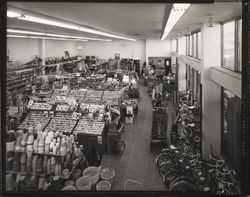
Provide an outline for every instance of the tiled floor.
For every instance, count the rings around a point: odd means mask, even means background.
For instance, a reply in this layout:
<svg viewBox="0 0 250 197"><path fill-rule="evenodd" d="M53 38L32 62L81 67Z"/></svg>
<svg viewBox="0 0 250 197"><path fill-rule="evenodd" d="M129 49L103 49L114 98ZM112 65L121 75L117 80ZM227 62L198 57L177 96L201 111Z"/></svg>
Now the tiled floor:
<svg viewBox="0 0 250 197"><path fill-rule="evenodd" d="M109 155L105 154L102 160L102 167L111 167L115 170L116 174L112 186L112 190L124 190L124 184L127 179L132 179L141 182L143 185L143 190L166 190L166 189L158 173L157 168L155 162L158 153L154 153L150 152L150 140L152 121L152 107L151 100L147 93L147 87L141 86L140 88L141 100L139 104L139 111L136 117L135 116L134 124L126 124L125 130L125 134L126 148L122 156L113 154ZM169 116L168 121L171 122L172 120L171 116Z"/></svg>

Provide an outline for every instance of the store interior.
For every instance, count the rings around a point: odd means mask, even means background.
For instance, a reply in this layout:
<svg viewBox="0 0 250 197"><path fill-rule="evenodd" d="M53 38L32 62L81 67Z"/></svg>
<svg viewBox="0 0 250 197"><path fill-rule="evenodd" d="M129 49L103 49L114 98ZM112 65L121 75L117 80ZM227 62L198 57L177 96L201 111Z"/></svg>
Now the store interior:
<svg viewBox="0 0 250 197"><path fill-rule="evenodd" d="M6 191L57 191L68 190L77 191L143 191L206 192L210 194L241 194L245 187L241 147L241 126L242 6L241 2L216 2L209 4L118 3L16 2L7 2L7 35L6 116L6 142L5 187Z"/></svg>

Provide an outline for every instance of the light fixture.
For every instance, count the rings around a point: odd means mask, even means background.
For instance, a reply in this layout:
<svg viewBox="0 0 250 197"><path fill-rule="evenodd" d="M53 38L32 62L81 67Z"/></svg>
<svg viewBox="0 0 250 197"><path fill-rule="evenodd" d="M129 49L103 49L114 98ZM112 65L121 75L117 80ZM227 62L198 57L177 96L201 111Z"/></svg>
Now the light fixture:
<svg viewBox="0 0 250 197"><path fill-rule="evenodd" d="M213 23L213 19L212 16L209 16L208 23L208 27L214 27Z"/></svg>
<svg viewBox="0 0 250 197"><path fill-rule="evenodd" d="M164 29L164 31L162 35L161 40L164 40L173 28L178 21L186 11L190 5L191 4L173 4L173 6L170 13L168 20Z"/></svg>
<svg viewBox="0 0 250 197"><path fill-rule="evenodd" d="M137 41L134 39L130 38L116 35L93 29L86 27L80 26L78 25L61 22L47 19L29 15L19 13L14 11L8 10L7 12L7 16L10 17L17 17L18 19L27 21L32 22L44 24L58 27L70 29L80 31L98 35L115 38L120 39L128 40L133 41Z"/></svg>
<svg viewBox="0 0 250 197"><path fill-rule="evenodd" d="M38 32L25 30L13 29L7 29L7 32L10 33L18 33L23 34L36 35L40 35L53 37L68 38L78 39L98 41L113 41L109 39L92 38L86 37L74 36L58 34L50 33Z"/></svg>
<svg viewBox="0 0 250 197"><path fill-rule="evenodd" d="M50 37L36 36L20 35L7 35L7 37L14 38L23 38L38 39L43 39L54 40L69 41L78 41L85 42L89 40L75 39L70 39L62 38Z"/></svg>
<svg viewBox="0 0 250 197"><path fill-rule="evenodd" d="M12 18L16 18L21 17L21 14L11 11L7 11L7 17Z"/></svg>

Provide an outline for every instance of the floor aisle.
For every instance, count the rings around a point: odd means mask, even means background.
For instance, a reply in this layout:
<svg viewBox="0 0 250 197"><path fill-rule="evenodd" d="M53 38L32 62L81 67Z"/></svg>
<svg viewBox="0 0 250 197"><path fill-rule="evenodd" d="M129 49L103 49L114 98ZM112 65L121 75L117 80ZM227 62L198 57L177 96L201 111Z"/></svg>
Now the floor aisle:
<svg viewBox="0 0 250 197"><path fill-rule="evenodd" d="M132 179L141 182L144 186L144 190L166 190L165 186L161 180L159 175L155 164L155 160L158 154L156 153L151 153L149 149L150 145L150 139L152 120L152 107L151 100L147 93L147 87L141 85L140 90L141 100L139 104L139 111L136 117L135 116L134 124L126 124L125 131L126 150L124 152L122 156L112 154L110 155L104 154L102 161L102 167L111 167L115 170L116 174L114 180L112 188L114 190L124 190L124 182L128 179Z"/></svg>

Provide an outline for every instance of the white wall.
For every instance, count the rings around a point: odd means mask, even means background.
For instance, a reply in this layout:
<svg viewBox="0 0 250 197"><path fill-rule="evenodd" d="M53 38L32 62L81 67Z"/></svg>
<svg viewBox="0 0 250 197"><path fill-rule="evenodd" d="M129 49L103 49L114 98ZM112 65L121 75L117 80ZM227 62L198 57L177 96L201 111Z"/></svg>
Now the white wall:
<svg viewBox="0 0 250 197"><path fill-rule="evenodd" d="M76 50L76 42L69 41L53 40L45 40L45 57L60 57L64 56L64 51L68 51L70 55L70 56L74 56L80 54L80 52Z"/></svg>
<svg viewBox="0 0 250 197"><path fill-rule="evenodd" d="M147 39L146 42L146 60L148 64L148 57L171 57L171 42L170 40L166 40L162 41L162 40L151 39Z"/></svg>
<svg viewBox="0 0 250 197"><path fill-rule="evenodd" d="M81 51L81 55L84 56L95 56L100 59L105 59L114 58L116 53L120 53L120 57L123 58L138 59L144 61L145 61L145 41L122 41L118 40L120 41L105 42L95 41L90 41L81 43L83 49Z"/></svg>
<svg viewBox="0 0 250 197"><path fill-rule="evenodd" d="M34 39L16 38L7 38L7 50L9 50L10 61L11 60L16 61L20 61L24 63L30 61L35 55L39 55L39 41L38 39Z"/></svg>

